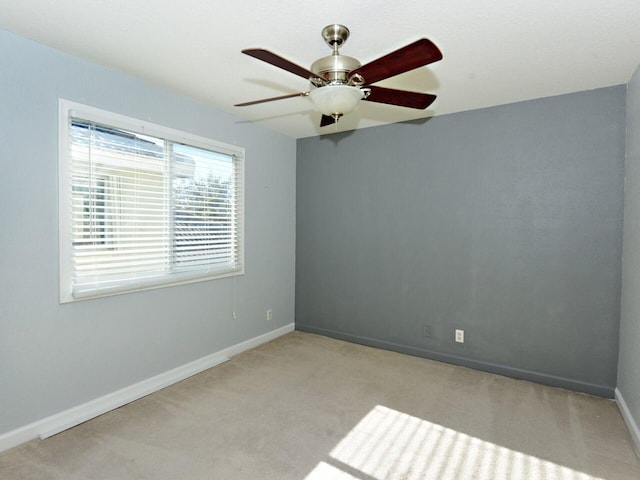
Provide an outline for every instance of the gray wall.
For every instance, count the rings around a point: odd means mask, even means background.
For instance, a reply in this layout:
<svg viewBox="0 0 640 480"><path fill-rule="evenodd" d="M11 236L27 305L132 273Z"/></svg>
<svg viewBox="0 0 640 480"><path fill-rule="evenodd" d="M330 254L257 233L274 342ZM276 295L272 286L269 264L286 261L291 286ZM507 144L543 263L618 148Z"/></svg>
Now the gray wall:
<svg viewBox="0 0 640 480"><path fill-rule="evenodd" d="M640 427L640 67L635 73L628 85L627 94L627 125L625 179L625 199L622 278L622 297L618 377L618 389L634 418L637 431Z"/></svg>
<svg viewBox="0 0 640 480"><path fill-rule="evenodd" d="M302 139L297 145L296 328L610 397L616 384L619 321L625 121L625 88L621 86L437 117L424 121L371 128L349 133ZM466 343L454 343L455 328L465 329ZM424 336L424 324L431 326L431 337Z"/></svg>
<svg viewBox="0 0 640 480"><path fill-rule="evenodd" d="M0 434L90 400L285 325L294 321L295 166L295 141L141 81L0 31L0 238ZM237 279L237 320L232 319L233 279L223 279L62 305L58 304L57 109L60 97L246 147L246 274ZM273 308L274 320L266 322L266 308Z"/></svg>

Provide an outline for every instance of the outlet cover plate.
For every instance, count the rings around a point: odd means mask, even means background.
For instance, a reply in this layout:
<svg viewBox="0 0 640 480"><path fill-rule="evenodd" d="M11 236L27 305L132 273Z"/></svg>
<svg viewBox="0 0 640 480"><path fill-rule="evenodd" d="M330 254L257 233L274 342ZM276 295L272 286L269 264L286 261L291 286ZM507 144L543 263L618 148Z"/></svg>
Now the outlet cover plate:
<svg viewBox="0 0 640 480"><path fill-rule="evenodd" d="M432 334L432 329L430 325L425 324L423 327L423 336L427 338L430 338Z"/></svg>

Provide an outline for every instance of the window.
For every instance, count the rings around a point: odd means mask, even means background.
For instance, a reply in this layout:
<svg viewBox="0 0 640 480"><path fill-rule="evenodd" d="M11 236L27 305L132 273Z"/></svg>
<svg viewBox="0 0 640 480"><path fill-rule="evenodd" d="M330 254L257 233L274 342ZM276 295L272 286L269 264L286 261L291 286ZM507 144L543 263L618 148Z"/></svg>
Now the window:
<svg viewBox="0 0 640 480"><path fill-rule="evenodd" d="M60 143L59 166L60 188L60 302L65 302L243 273L243 149L97 109L60 100Z"/></svg>

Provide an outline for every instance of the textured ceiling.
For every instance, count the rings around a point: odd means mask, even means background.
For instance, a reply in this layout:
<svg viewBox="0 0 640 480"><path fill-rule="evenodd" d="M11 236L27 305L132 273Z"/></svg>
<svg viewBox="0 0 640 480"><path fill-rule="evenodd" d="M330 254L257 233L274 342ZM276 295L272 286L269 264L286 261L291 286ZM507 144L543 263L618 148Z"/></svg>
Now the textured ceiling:
<svg viewBox="0 0 640 480"><path fill-rule="evenodd" d="M237 116L239 121L250 121L297 138L462 111L626 83L640 62L640 0L549 0L529 1L507 0L477 1L462 0L334 1L311 2L304 0L242 0L224 3L208 0L0 0L0 28L128 73L202 101ZM331 53L319 34L324 25L340 22L351 29L351 37L340 51L365 63L423 37L430 38L443 52L444 60L382 82L378 85L437 94L438 98L426 111L363 102L357 111L345 117L336 125L319 129L319 118L308 98L296 98L247 107L233 107L234 103L309 90L308 81L240 53L243 48L263 47L308 68L315 59Z"/></svg>

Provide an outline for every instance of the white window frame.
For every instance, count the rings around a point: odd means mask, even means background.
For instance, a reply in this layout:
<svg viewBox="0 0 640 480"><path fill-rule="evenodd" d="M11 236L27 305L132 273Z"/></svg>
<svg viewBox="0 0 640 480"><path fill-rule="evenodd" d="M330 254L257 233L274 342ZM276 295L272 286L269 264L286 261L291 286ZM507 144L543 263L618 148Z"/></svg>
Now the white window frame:
<svg viewBox="0 0 640 480"><path fill-rule="evenodd" d="M245 273L244 236L244 216L245 152L243 148L160 125L63 99L59 99L59 141L58 164L59 186L59 281L60 303L65 303L88 299L166 287L240 275ZM238 223L238 261L240 268L231 272L204 275L198 274L191 278L182 276L177 279L164 277L161 283L145 285L124 285L120 288L102 291L90 295L74 296L73 287L73 224L71 216L72 206L70 159L70 121L72 117L142 134L161 138L166 140L233 156L238 165L239 171L240 192L238 196L239 207L238 212L240 219Z"/></svg>

